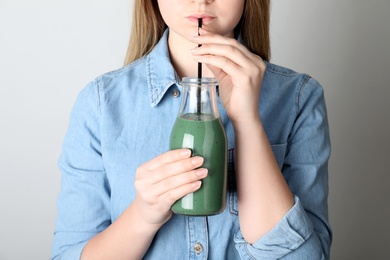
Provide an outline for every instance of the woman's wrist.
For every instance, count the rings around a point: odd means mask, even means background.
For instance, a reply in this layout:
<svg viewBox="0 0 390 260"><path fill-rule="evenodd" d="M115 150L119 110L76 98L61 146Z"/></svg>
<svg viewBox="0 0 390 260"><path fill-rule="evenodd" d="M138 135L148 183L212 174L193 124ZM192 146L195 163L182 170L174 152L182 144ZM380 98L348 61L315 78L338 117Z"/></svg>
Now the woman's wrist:
<svg viewBox="0 0 390 260"><path fill-rule="evenodd" d="M163 225L170 219L169 215L166 220L161 223L152 223L148 222L144 215L142 213L140 209L140 205L137 205L137 199L132 203L127 210L128 212L128 217L134 219L133 223L137 224L134 228L141 232L145 232L148 234L152 234L157 232L161 227Z"/></svg>
<svg viewBox="0 0 390 260"><path fill-rule="evenodd" d="M249 134L253 131L259 130L259 129L263 128L262 122L259 115L255 115L253 116L248 116L242 117L237 120L231 120L235 134L235 135L244 134Z"/></svg>
<svg viewBox="0 0 390 260"><path fill-rule="evenodd" d="M81 259L141 259L149 247L156 233L160 229L161 225L147 223L138 210L134 202L108 227L108 228L91 239L85 247L82 253ZM132 245L132 247L128 249L128 245Z"/></svg>

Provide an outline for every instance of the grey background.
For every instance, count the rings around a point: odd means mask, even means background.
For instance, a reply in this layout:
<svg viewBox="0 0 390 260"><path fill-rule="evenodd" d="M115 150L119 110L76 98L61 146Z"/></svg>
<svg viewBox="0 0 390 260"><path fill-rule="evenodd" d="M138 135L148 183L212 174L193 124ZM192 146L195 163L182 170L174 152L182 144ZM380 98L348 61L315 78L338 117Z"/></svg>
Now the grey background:
<svg viewBox="0 0 390 260"><path fill-rule="evenodd" d="M56 165L67 126L71 108L79 91L99 74L121 67L126 50L129 31L132 1L86 0L81 1L71 0L0 0L0 202L0 260L29 259L49 259L56 213L56 200L59 189L60 175ZM390 0L330 0L326 1L310 0L283 1L273 0L271 32L272 36L272 62L309 74L318 79L325 89L333 149L330 165L330 220L334 230L334 241L332 247L332 259L389 259L390 181L388 164L390 160L390 143L388 135L390 131L390 83Z"/></svg>

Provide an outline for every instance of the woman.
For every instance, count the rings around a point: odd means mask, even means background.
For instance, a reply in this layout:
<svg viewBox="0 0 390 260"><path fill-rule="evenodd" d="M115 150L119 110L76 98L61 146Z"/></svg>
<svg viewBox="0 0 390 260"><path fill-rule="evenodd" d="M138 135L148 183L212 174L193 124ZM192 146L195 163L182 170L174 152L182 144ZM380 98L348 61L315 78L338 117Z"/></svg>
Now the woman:
<svg viewBox="0 0 390 260"><path fill-rule="evenodd" d="M97 78L81 92L75 104L59 164L62 171L62 183L58 206L59 210L53 249L53 259L306 259L328 259L331 240L331 232L327 215L328 172L327 167L330 151L330 146L325 103L322 89L318 82L308 76L269 63L269 0L136 0L132 32L125 67ZM176 98L181 89L179 78L186 76L196 76L198 62L203 63L203 75L217 78L219 82L219 111L227 134L229 150L228 205L223 213L209 217L193 217L173 214L169 208L175 201L200 188L202 179L208 175L207 169L202 168L203 157L192 157L188 149L168 151L169 133L177 114L180 101ZM198 19L202 19L203 29L197 29Z"/></svg>

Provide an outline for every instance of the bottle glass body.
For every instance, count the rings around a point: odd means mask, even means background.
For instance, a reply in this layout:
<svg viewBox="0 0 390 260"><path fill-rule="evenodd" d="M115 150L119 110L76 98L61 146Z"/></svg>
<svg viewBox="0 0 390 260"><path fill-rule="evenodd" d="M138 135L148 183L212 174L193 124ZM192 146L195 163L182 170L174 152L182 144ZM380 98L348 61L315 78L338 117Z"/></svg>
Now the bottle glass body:
<svg viewBox="0 0 390 260"><path fill-rule="evenodd" d="M201 156L205 159L202 168L208 168L208 176L202 180L201 188L195 192L187 195L176 202L172 207L172 211L179 214L190 215L199 215L203 216L219 214L223 211L226 205L227 158L227 143L225 131L219 116L216 97L216 92L217 80L214 78L191 78L187 77L182 80L181 84L183 88L181 104L177 118L171 132L170 141L170 149L188 148L192 150L192 156Z"/></svg>

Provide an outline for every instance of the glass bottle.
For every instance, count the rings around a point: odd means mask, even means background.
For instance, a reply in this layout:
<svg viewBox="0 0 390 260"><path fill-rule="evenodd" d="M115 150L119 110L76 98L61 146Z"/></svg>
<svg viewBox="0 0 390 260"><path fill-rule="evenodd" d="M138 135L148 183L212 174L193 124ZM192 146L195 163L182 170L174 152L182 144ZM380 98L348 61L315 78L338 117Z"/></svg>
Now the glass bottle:
<svg viewBox="0 0 390 260"><path fill-rule="evenodd" d="M225 209L226 201L227 163L227 141L225 131L219 116L216 97L216 88L218 81L214 78L198 78L184 77L181 83L182 89L182 98L178 116L172 129L170 140L170 149L188 148L192 150L192 156L202 156L204 159L203 167L208 169L208 176L202 180L201 188L193 193L187 195L176 202L172 207L172 211L179 214L201 216L205 216L219 214Z"/></svg>

